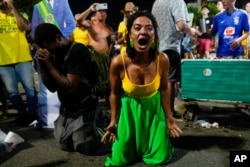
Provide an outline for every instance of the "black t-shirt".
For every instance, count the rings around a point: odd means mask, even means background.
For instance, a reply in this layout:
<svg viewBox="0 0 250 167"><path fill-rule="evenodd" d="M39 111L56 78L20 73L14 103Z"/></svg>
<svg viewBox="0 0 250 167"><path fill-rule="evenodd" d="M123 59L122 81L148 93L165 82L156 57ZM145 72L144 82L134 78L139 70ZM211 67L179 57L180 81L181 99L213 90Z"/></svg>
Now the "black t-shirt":
<svg viewBox="0 0 250 167"><path fill-rule="evenodd" d="M61 70L65 75L68 73L83 76L89 80L91 80L92 76L93 76L92 71L94 71L90 68L92 68L90 55L87 48L82 44L78 43L76 43L71 47L72 43L68 46L68 50L70 50L68 57L65 61L59 61L58 59L57 63L60 63ZM72 107L79 106L79 105L83 99L84 99L91 94L91 87L87 86L87 85L80 82L80 83L77 89L74 93L69 93L61 88L60 87L57 89L59 100L61 101L62 105L68 108L68 107ZM81 106L88 108L88 104L84 105L84 102ZM88 101L85 102L89 102L89 99Z"/></svg>
<svg viewBox="0 0 250 167"><path fill-rule="evenodd" d="M205 19L206 27L207 31L208 29L212 29L213 22L213 18L214 17L210 16L206 18ZM197 37L199 38L201 38L210 39L211 37L212 36L207 33L204 33L200 36ZM200 23L200 19L198 19L196 24L199 28L200 32L201 30Z"/></svg>

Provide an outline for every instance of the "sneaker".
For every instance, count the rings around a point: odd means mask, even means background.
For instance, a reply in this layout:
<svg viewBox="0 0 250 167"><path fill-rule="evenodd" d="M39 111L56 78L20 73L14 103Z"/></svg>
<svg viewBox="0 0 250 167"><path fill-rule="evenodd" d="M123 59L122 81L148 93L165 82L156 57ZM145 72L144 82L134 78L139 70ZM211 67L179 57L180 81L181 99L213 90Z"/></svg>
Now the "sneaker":
<svg viewBox="0 0 250 167"><path fill-rule="evenodd" d="M20 115L16 118L15 123L20 126L28 127L33 121L37 119L37 116L35 115L30 115L26 114L28 115Z"/></svg>
<svg viewBox="0 0 250 167"><path fill-rule="evenodd" d="M28 126L34 122L34 121L38 119L36 114L27 114L26 117L26 123L25 121L26 126Z"/></svg>

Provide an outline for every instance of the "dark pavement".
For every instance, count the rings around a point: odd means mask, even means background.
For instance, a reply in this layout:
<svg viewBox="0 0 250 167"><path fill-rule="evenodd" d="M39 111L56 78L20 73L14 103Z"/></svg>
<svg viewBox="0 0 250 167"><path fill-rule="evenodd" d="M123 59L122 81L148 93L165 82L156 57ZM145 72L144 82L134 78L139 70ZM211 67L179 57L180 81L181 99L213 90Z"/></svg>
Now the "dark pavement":
<svg viewBox="0 0 250 167"><path fill-rule="evenodd" d="M173 160L169 164L163 166L176 167L184 167L188 166L193 167L229 167L229 154L230 150L250 150L250 135L249 131L250 127L250 117L242 114L233 110L222 110L215 112L207 111L203 111L198 119L204 119L211 123L216 122L219 124L219 128L211 128L191 127L187 126L187 122L183 122L180 126L182 127L183 133L182 137L171 140L176 150ZM51 129L43 132L39 131L33 127L18 127L13 122L16 116L15 110L9 108L9 114L8 119L0 119L0 129L6 133L11 130L15 132L24 138L25 142L19 145L11 152L0 159L0 166L3 167L97 167L104 166L104 162L107 155L101 156L85 156L76 152L68 152L62 151L58 148L53 136L53 132ZM148 167L144 163L138 162L132 166L139 167Z"/></svg>
<svg viewBox="0 0 250 167"><path fill-rule="evenodd" d="M219 128L205 128L189 126L186 121L180 124L184 134L179 138L175 138L171 139L176 152L172 160L169 164L162 166L177 167L229 167L229 154L231 150L250 150L250 116L245 115L234 109L223 109L214 111L202 110L199 119L205 120L210 123L216 122L219 124ZM0 119L0 129L6 133L9 131L15 132L25 139L25 142L20 144L11 152L0 158L0 167L99 167L104 166L105 157L109 155L99 156L85 156L76 152L66 152L59 149L53 137L53 128L42 132L33 127L20 127L13 123L17 114L9 102L8 111L8 119ZM142 162L139 162L131 166L136 167L149 167ZM35 75L36 86L37 84L37 76ZM24 90L20 87L21 93ZM182 101L177 101L177 103Z"/></svg>

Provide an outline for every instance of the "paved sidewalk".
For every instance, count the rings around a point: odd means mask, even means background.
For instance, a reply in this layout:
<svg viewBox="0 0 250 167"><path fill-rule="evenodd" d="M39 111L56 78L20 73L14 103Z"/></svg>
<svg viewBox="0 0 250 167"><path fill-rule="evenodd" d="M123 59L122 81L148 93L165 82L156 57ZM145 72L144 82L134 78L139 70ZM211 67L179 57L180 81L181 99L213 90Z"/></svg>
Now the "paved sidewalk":
<svg viewBox="0 0 250 167"><path fill-rule="evenodd" d="M167 165L162 166L177 167L229 167L229 154L230 150L250 150L250 117L233 110L220 110L222 111L215 112L205 111L201 113L199 119L205 120L211 123L216 122L219 124L219 128L211 128L189 127L185 121L180 124L184 134L179 138L171 140L176 152L171 162ZM0 158L0 166L3 167L99 167L104 166L105 158L109 155L99 156L85 156L76 152L66 152L59 149L53 137L53 128L43 132L39 131L33 127L20 127L15 125L13 121L15 120L17 112L9 104L8 119L0 119L0 129L6 133L11 130L15 132L25 139L25 142L19 145L10 153ZM142 162L139 162L131 166L136 167L149 167Z"/></svg>
<svg viewBox="0 0 250 167"><path fill-rule="evenodd" d="M229 151L241 149L250 150L250 135L249 131L250 127L250 118L234 111L224 111L222 112L214 113L202 112L200 119L205 119L211 123L215 122L215 121L219 123L219 128L208 128L210 129L195 127L187 127L185 121L181 125L183 132L183 136L177 139L171 139L176 151L175 156L168 166L173 167L184 167L188 166L197 167L229 167ZM15 132L25 139L25 142L19 145L10 153L0 159L0 166L3 167L97 167L104 166L105 156L85 156L76 152L68 152L62 151L58 148L53 136L53 130L49 129L44 132L37 131L34 127L18 127L13 122L15 118L16 114L15 110L11 109L9 111L9 118L0 120L0 128L6 133L11 130ZM131 166L140 167L148 167L144 163L140 162Z"/></svg>

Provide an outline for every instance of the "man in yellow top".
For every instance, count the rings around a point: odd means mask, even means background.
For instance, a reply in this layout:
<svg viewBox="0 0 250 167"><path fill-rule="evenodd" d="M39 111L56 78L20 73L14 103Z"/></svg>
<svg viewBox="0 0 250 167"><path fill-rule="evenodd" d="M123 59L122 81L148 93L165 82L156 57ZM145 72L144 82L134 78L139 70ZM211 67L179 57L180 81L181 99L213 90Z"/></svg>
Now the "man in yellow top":
<svg viewBox="0 0 250 167"><path fill-rule="evenodd" d="M18 116L16 120L16 123L23 126L27 126L37 118L37 98L35 90L33 73L32 62L32 58L30 54L29 47L25 36L25 32L30 30L30 25L27 19L20 15L14 6L12 0L0 0L0 18L1 22L0 27L0 54L1 52L0 61L0 78L5 86L7 90L9 99L13 104L15 108L18 112ZM27 105L28 111L26 108L21 97L18 87L18 80L20 81L26 93Z"/></svg>
<svg viewBox="0 0 250 167"><path fill-rule="evenodd" d="M124 10L121 10L121 12L124 16L124 17L123 21L120 22L118 28L118 35L117 42L120 46L121 45L120 53L124 53L126 50L126 45L125 36L127 31L126 28L126 23L128 18L137 11L138 11L138 7L133 4L135 3L131 2L127 2L125 5L125 6Z"/></svg>
<svg viewBox="0 0 250 167"><path fill-rule="evenodd" d="M76 27L70 37L70 40L73 41L81 43L85 45L88 45L89 43L89 38L88 29L90 25L90 24L87 20L83 20L80 25L79 23L78 25L77 20L76 23ZM75 21L80 15L80 14L76 14L75 17ZM92 17L93 19L95 18L93 17Z"/></svg>

